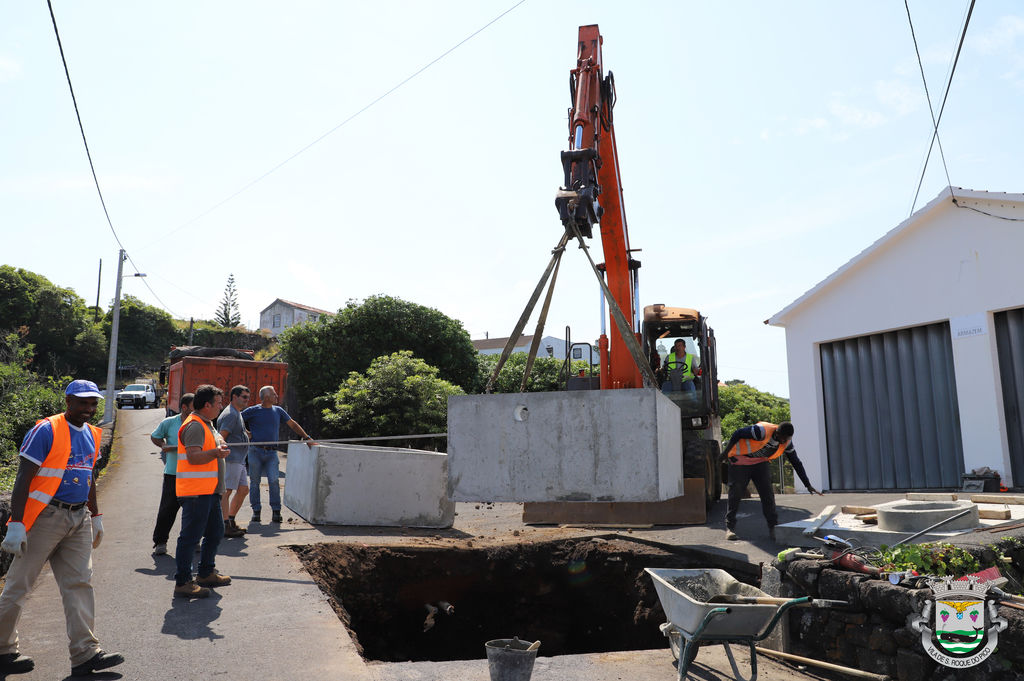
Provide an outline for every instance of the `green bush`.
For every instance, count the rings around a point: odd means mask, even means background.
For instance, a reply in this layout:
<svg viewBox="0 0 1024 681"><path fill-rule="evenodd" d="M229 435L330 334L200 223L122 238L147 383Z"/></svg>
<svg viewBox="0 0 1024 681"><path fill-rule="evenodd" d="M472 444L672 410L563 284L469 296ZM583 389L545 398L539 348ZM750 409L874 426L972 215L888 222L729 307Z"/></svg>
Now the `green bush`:
<svg viewBox="0 0 1024 681"><path fill-rule="evenodd" d="M526 387L526 392L540 392L560 390L564 389L563 379L559 378L564 361L548 357L536 357ZM511 354L503 366L491 391L495 393L505 393L520 392L528 354L522 351ZM488 355L478 355L478 373L475 387L477 392L483 392L485 386L497 365L500 354L490 354ZM582 370L587 370L588 362L581 360L572 361L572 374L576 375Z"/></svg>
<svg viewBox="0 0 1024 681"><path fill-rule="evenodd" d="M762 421L776 424L790 419L790 406L788 400L769 393L760 391L740 381L734 380L719 388L719 397L722 435L727 441L735 430ZM800 424L794 424L798 430Z"/></svg>
<svg viewBox="0 0 1024 681"><path fill-rule="evenodd" d="M447 400L449 396L464 394L462 389L438 377L438 370L412 355L411 351L401 351L374 359L365 374L353 372L330 398L333 407L322 410L323 431L327 437L366 437L437 433L447 430ZM373 442L382 446L414 446L419 449L436 449L443 441L421 440Z"/></svg>
<svg viewBox="0 0 1024 681"><path fill-rule="evenodd" d="M65 411L64 390L71 377L40 377L27 368L34 351L32 344L23 344L18 334L10 334L0 341L0 490L8 490L12 487L18 464L18 450L24 437L39 419ZM92 422L97 423L103 413L103 399Z"/></svg>
<svg viewBox="0 0 1024 681"><path fill-rule="evenodd" d="M321 317L318 322L301 324L285 329L278 338L284 358L289 363L289 381L303 406L335 391L352 372L366 372L374 359L407 349L438 370L440 377L469 391L477 374L476 353L468 334L459 322L434 309L385 295L375 295L362 302L351 301L335 315Z"/></svg>

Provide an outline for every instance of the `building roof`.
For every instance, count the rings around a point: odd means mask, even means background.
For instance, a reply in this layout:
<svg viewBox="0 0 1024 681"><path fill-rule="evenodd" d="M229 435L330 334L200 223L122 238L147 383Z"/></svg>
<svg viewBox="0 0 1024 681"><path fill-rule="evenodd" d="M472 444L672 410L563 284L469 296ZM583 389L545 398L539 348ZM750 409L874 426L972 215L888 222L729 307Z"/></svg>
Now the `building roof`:
<svg viewBox="0 0 1024 681"><path fill-rule="evenodd" d="M477 351L499 349L503 349L508 341L509 337L501 338L489 338L473 340L471 342ZM533 335L520 335L515 347L520 347L532 343Z"/></svg>
<svg viewBox="0 0 1024 681"><path fill-rule="evenodd" d="M262 310L261 313L265 312L276 304L281 303L294 308L308 311L320 314L333 315L336 313L325 310L277 298L269 305Z"/></svg>
<svg viewBox="0 0 1024 681"><path fill-rule="evenodd" d="M765 324L784 327L788 318L797 310L824 290L834 284L859 265L874 256L898 236L920 224L935 211L948 205L951 201L958 206L988 214L975 207L979 202L1024 204L1024 194L1018 193L992 192L954 187L946 187L934 199L882 236L827 277L784 308L765 320Z"/></svg>

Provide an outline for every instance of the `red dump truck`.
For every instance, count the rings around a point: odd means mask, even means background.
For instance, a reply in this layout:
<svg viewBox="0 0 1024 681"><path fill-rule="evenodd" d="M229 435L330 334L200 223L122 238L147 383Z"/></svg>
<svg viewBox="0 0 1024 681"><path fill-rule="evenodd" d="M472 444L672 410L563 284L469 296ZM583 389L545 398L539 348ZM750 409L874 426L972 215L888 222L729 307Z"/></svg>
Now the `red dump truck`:
<svg viewBox="0 0 1024 681"><path fill-rule="evenodd" d="M202 348L193 349L172 348L171 361L161 372L161 384L166 378L167 416L177 414L180 410L179 402L182 393L193 392L201 384L211 384L222 389L225 394L225 403L232 387L239 384L247 386L253 395L253 404L258 402L258 390L265 385L273 385L280 396L287 391L287 363L279 362L255 361L249 351Z"/></svg>

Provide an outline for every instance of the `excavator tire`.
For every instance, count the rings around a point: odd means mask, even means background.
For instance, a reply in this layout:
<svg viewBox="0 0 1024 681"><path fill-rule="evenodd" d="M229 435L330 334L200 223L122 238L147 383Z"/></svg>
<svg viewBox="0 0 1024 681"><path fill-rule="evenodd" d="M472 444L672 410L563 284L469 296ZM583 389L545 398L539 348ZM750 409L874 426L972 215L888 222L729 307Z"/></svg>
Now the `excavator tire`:
<svg viewBox="0 0 1024 681"><path fill-rule="evenodd" d="M703 478L705 482L704 486L705 506L709 510L721 496L721 482L718 463L718 442L701 440L684 441L683 462L683 478Z"/></svg>

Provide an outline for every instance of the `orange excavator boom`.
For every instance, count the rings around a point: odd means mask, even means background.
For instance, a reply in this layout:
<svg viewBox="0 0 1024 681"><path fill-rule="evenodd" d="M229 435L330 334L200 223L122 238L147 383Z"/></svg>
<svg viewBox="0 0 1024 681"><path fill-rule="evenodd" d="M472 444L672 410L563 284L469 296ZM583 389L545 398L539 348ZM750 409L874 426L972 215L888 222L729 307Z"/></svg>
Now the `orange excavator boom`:
<svg viewBox="0 0 1024 681"><path fill-rule="evenodd" d="M591 237L593 225L599 224L605 261L603 265L607 286L636 338L638 331L637 272L641 263L631 257L623 200L613 121L615 90L613 73L604 74L602 55L602 39L597 25L580 26L576 67L570 71L569 149L561 154L565 183L556 196L556 203L562 223L571 236ZM601 363L601 388L639 388L643 385L640 371L617 326L612 324L610 341L602 318L602 332L599 344Z"/></svg>

